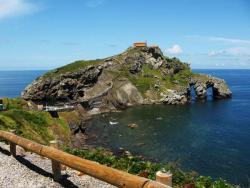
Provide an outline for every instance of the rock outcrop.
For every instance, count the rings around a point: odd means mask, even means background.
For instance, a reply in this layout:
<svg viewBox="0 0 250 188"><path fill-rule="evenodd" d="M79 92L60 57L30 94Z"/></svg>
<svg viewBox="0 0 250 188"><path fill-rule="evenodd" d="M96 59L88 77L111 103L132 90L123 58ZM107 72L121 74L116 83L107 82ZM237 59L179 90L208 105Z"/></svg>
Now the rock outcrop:
<svg viewBox="0 0 250 188"><path fill-rule="evenodd" d="M187 94L187 92L179 92L175 90L168 89L167 92L163 93L162 96L161 102L165 104L184 104L186 103L188 99Z"/></svg>
<svg viewBox="0 0 250 188"><path fill-rule="evenodd" d="M52 100L52 99L56 101L61 100L78 100L85 96L84 95L86 88L90 88L94 86L98 79L98 78L102 72L103 68L102 66L94 67L96 66L88 66L87 68L78 70L77 72L70 72L51 78L50 77L46 78L41 78L34 81L30 85L26 87L22 94L22 98L29 100Z"/></svg>
<svg viewBox="0 0 250 188"><path fill-rule="evenodd" d="M190 86L194 86L195 94L196 92L196 97L199 99L205 99L207 96L207 89L211 87L213 92L213 97L217 99L219 99L228 98L232 96L232 92L229 89L225 81L222 79L210 76L211 75L205 75L199 74L201 75L197 75L191 78L190 82Z"/></svg>
<svg viewBox="0 0 250 188"><path fill-rule="evenodd" d="M134 47L127 50L123 53L109 58L91 61L79 61L60 68L50 72L40 77L34 81L23 91L22 98L36 102L45 104L50 103L54 105L61 103L76 103L80 104L87 110L98 113L104 110L113 110L139 104L163 103L166 104L184 104L188 102L190 95L191 87L194 87L196 95L198 99L205 99L207 88L212 87L214 97L219 99L231 97L232 94L224 80L206 75L196 74L192 73L188 64L182 62L176 58L165 57L159 47Z"/></svg>
<svg viewBox="0 0 250 188"><path fill-rule="evenodd" d="M115 107L123 108L137 104L143 104L143 98L142 96L136 87L127 79L119 79L114 82L114 86L112 89L112 90L107 97L108 101Z"/></svg>

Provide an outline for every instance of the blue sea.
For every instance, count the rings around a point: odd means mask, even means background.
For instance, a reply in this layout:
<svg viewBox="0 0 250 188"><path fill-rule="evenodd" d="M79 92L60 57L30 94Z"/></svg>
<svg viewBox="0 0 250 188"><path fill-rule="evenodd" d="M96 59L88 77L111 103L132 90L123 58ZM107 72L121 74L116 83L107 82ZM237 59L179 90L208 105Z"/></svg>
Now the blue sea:
<svg viewBox="0 0 250 188"><path fill-rule="evenodd" d="M116 151L121 147L135 154L142 155L147 158L157 160L161 162L178 162L184 170L194 170L198 172L202 175L208 175L214 178L222 177L232 183L236 184L240 184L244 187L249 187L250 171L250 70L195 70L195 72L205 73L220 77L225 79L233 93L233 98L226 100L212 100L211 93L206 102L201 102L193 100L190 104L174 106L162 105L156 105L140 106L129 108L119 113L113 113L104 117L101 115L95 117L89 124L87 131L90 136L87 143L94 145L106 147ZM0 96L11 97L15 97L19 96L24 87L38 76L45 72L43 71L18 71L4 72L0 71ZM127 125L131 123L137 123L139 128L130 129ZM118 121L118 125L109 125L109 121Z"/></svg>
<svg viewBox="0 0 250 188"><path fill-rule="evenodd" d="M21 93L28 84L29 84L35 79L46 72L48 71L45 71L40 70L38 71L0 71L0 98L5 97L11 98L20 97L21 95Z"/></svg>

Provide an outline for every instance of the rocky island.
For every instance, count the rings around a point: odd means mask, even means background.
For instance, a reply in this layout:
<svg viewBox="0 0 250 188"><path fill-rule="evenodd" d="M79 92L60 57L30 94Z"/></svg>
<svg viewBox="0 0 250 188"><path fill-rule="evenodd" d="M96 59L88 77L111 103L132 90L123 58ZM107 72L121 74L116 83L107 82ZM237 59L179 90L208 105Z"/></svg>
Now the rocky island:
<svg viewBox="0 0 250 188"><path fill-rule="evenodd" d="M48 104L52 105L73 104L79 104L87 111L91 113L98 113L122 109L130 106L142 104L184 104L188 102L190 98L192 89L194 89L197 99L206 99L207 88L211 87L213 92L213 97L217 99L222 99L231 97L232 93L223 79L201 74L196 74L191 71L189 64L182 62L177 58L166 57L158 46L134 46L129 48L123 53L108 58L86 61L78 61L48 72L31 83L22 93L22 98L28 101L31 101L38 105L44 105Z"/></svg>

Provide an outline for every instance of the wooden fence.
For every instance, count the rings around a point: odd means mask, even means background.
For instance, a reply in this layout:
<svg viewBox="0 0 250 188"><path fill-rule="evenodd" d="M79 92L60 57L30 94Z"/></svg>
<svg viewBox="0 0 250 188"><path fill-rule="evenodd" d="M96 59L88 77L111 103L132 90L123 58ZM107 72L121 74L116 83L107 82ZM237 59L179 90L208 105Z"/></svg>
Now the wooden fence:
<svg viewBox="0 0 250 188"><path fill-rule="evenodd" d="M4 131L0 131L0 138L4 139L10 143L10 151L13 156L16 156L16 145L18 145L29 151L48 158L52 160L52 169L55 177L60 176L60 168L61 164L62 164L76 170L84 173L101 180L105 182L109 183L118 187L137 188L171 188L170 186L154 181L141 177L134 175L118 170L99 164L99 163L84 159L64 152L52 147L42 145L21 137L17 136L12 133Z"/></svg>

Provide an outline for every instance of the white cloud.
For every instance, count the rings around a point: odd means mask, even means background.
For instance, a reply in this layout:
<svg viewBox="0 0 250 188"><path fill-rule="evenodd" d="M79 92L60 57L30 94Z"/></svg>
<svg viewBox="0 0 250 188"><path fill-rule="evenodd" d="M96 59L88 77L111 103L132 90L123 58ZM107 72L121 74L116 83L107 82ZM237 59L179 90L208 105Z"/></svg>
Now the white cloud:
<svg viewBox="0 0 250 188"><path fill-rule="evenodd" d="M207 54L210 56L242 56L240 57L245 56L250 56L250 48L240 47L233 47L235 48L230 48L217 51L212 51Z"/></svg>
<svg viewBox="0 0 250 188"><path fill-rule="evenodd" d="M174 45L170 48L166 49L166 53L172 55L178 55L182 53L183 51L180 46L181 45L176 44Z"/></svg>
<svg viewBox="0 0 250 188"><path fill-rule="evenodd" d="M223 63L216 63L215 66L218 67L224 67L226 65Z"/></svg>
<svg viewBox="0 0 250 188"><path fill-rule="evenodd" d="M231 38L217 37L209 37L209 40L213 41L224 42L238 44L250 44L250 40L246 40Z"/></svg>
<svg viewBox="0 0 250 188"><path fill-rule="evenodd" d="M243 45L248 45L250 44L250 40L248 39L231 38L224 37L212 36L208 36L192 35L187 35L189 36L185 36L185 38L193 39L204 40L208 41L221 42L234 44Z"/></svg>
<svg viewBox="0 0 250 188"><path fill-rule="evenodd" d="M27 0L0 0L0 19L3 19L9 17L18 15L27 14L32 12L36 10L37 8L34 4Z"/></svg>

